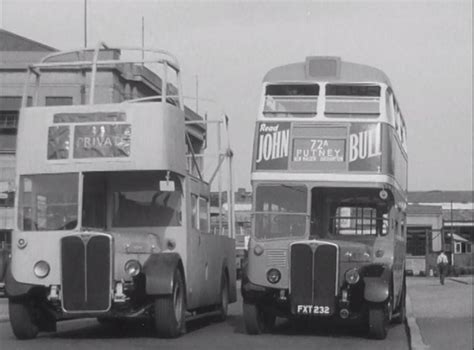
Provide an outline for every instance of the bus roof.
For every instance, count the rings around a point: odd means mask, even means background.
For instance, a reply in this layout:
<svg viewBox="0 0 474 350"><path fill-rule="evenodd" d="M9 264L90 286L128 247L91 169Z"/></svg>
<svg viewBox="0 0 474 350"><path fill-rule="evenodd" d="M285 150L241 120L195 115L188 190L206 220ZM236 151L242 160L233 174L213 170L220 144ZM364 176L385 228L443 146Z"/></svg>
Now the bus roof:
<svg viewBox="0 0 474 350"><path fill-rule="evenodd" d="M332 82L369 82L382 83L391 86L390 81L384 72L376 68L366 65L350 62L342 61L340 57L328 56L308 56L304 62L295 63L284 65L271 69L265 76L263 80L265 82L296 81L319 81L317 80Z"/></svg>

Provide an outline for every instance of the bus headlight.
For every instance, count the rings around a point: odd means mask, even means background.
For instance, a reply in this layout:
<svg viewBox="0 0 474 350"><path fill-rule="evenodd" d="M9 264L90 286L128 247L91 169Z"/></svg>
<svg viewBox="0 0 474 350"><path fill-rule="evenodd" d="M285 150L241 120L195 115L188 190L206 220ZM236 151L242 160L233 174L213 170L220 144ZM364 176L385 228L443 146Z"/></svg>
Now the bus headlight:
<svg viewBox="0 0 474 350"><path fill-rule="evenodd" d="M39 278L44 278L49 274L50 270L50 266L46 261L40 260L42 261L38 261L34 266L34 274Z"/></svg>
<svg viewBox="0 0 474 350"><path fill-rule="evenodd" d="M267 271L267 279L270 283L275 284L279 282L281 278L281 274L279 270L274 268L271 269Z"/></svg>
<svg viewBox="0 0 474 350"><path fill-rule="evenodd" d="M254 250L253 250L255 255L258 256L262 255L264 251L264 250L261 246L257 244L254 248Z"/></svg>
<svg viewBox="0 0 474 350"><path fill-rule="evenodd" d="M124 267L125 272L132 277L134 277L138 275L141 271L141 267L140 263L136 260L130 260L128 261L127 261Z"/></svg>
<svg viewBox="0 0 474 350"><path fill-rule="evenodd" d="M360 277L359 273L357 269L358 268L354 268L350 269L345 272L345 279L347 283L352 285L355 284L359 281Z"/></svg>

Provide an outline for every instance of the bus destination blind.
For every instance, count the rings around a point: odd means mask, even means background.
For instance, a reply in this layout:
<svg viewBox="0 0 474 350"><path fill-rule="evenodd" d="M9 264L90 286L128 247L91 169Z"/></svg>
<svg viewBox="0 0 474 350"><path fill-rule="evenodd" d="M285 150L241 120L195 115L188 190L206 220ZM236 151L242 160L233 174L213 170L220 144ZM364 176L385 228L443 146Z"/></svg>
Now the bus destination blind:
<svg viewBox="0 0 474 350"><path fill-rule="evenodd" d="M98 125L79 125L75 126L74 139L74 158L90 158L113 157L130 157L131 124L100 124Z"/></svg>
<svg viewBox="0 0 474 350"><path fill-rule="evenodd" d="M320 138L316 139L293 139L293 149L292 160L294 163L301 162L305 163L320 162L345 162L345 140L337 139L329 139Z"/></svg>

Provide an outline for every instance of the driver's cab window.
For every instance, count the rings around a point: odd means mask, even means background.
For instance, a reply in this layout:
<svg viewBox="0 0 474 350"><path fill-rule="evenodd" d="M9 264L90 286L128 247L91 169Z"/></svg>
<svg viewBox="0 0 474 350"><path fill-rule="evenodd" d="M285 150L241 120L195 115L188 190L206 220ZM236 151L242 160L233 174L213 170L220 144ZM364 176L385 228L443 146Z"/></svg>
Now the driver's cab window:
<svg viewBox="0 0 474 350"><path fill-rule="evenodd" d="M198 215L198 196L194 194L192 194L191 197L191 224L192 228L198 229L198 219L197 221Z"/></svg>
<svg viewBox="0 0 474 350"><path fill-rule="evenodd" d="M388 233L387 213L381 213L379 209L372 207L359 206L347 207L343 206L341 207L337 207L335 215L333 219L333 230L335 234L342 235L374 235L379 234L384 235Z"/></svg>
<svg viewBox="0 0 474 350"><path fill-rule="evenodd" d="M191 220L192 228L196 229L204 233L209 233L210 221L209 201L207 198L199 196L195 194L191 194Z"/></svg>
<svg viewBox="0 0 474 350"><path fill-rule="evenodd" d="M394 204L390 193L383 193L382 197L387 196L383 200L380 195L380 189L355 188L320 188L313 188L311 192L311 220L310 235L319 238L326 238L334 236L365 236L386 235L389 231L389 215L390 209Z"/></svg>
<svg viewBox="0 0 474 350"><path fill-rule="evenodd" d="M200 231L204 233L208 233L209 231L209 202L207 198L200 197L199 200L199 227Z"/></svg>

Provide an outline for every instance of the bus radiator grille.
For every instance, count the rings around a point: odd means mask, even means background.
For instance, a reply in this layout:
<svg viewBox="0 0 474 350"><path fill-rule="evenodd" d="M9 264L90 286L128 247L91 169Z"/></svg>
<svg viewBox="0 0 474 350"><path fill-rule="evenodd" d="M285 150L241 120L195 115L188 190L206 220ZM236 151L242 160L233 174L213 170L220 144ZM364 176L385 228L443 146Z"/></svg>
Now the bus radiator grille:
<svg viewBox="0 0 474 350"><path fill-rule="evenodd" d="M67 312L91 312L106 311L110 309L111 299L111 240L109 236L100 235L83 234L65 237L61 239L62 281L62 297L63 309Z"/></svg>
<svg viewBox="0 0 474 350"><path fill-rule="evenodd" d="M296 314L297 305L309 305L329 307L330 312L329 315L335 311L337 283L338 248L336 246L322 243L316 244L312 243L299 243L291 245L290 262L290 295L292 312Z"/></svg>
<svg viewBox="0 0 474 350"><path fill-rule="evenodd" d="M271 267L275 267L286 268L287 266L287 251L285 250L279 250L273 249L275 250L267 250L266 252L267 262L267 266Z"/></svg>

